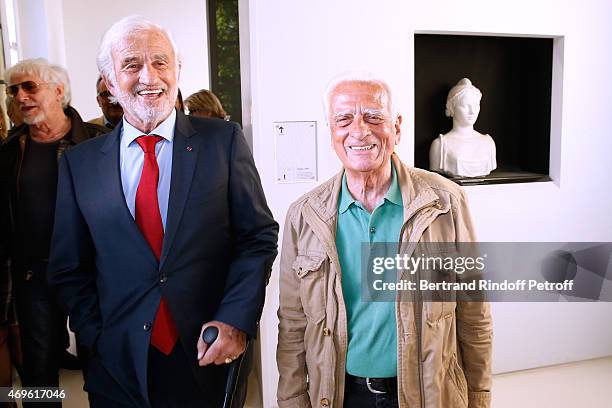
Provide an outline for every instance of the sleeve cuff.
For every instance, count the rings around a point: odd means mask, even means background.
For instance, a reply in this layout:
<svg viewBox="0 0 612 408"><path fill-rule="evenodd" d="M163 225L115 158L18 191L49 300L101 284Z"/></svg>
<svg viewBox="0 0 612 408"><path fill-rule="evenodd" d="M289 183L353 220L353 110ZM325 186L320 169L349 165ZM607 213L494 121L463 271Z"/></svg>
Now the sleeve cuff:
<svg viewBox="0 0 612 408"><path fill-rule="evenodd" d="M237 313L218 311L212 320L220 321L246 333L247 337L250 339L256 338L258 325L257 322L248 321L239 317Z"/></svg>
<svg viewBox="0 0 612 408"><path fill-rule="evenodd" d="M489 408L491 403L491 393L487 391L480 392L468 392L468 408Z"/></svg>

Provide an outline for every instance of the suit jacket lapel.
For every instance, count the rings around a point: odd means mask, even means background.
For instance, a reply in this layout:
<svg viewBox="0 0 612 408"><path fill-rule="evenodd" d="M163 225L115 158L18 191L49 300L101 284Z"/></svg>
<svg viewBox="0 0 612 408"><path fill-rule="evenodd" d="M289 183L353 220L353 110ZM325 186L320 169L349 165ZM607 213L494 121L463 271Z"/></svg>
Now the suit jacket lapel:
<svg viewBox="0 0 612 408"><path fill-rule="evenodd" d="M103 189L104 197L108 204L109 210L115 212L121 231L125 231L129 234L130 240L147 259L157 266L157 261L152 251L138 227L128 209L122 187L120 168L120 146L121 122L113 131L106 135L106 139L100 151L100 159L98 162L98 180Z"/></svg>
<svg viewBox="0 0 612 408"><path fill-rule="evenodd" d="M173 145L172 172L165 232L160 263L160 270L164 265L178 229L185 205L190 189L197 161L199 142L199 138L192 138L195 132L188 119L184 114L177 112L176 124Z"/></svg>

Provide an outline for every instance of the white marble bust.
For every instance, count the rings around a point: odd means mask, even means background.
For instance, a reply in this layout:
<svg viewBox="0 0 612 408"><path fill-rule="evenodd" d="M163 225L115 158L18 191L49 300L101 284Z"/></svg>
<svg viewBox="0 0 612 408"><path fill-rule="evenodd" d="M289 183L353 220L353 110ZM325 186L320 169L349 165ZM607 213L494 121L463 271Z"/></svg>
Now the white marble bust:
<svg viewBox="0 0 612 408"><path fill-rule="evenodd" d="M462 78L449 92L446 104L446 115L453 118L453 127L449 132L436 138L431 144L429 157L431 170L452 176L469 177L486 176L497 167L495 142L490 135L480 133L474 129L474 124L477 120L480 109L481 92L466 78Z"/></svg>

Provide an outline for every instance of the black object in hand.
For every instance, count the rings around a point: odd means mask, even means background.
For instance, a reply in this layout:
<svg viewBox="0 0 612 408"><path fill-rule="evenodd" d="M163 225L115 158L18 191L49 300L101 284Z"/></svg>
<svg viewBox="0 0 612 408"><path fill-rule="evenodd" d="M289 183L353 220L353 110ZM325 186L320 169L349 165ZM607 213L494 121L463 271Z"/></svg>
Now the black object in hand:
<svg viewBox="0 0 612 408"><path fill-rule="evenodd" d="M223 404L223 408L232 408L233 396L236 389L237 380L239 375L244 353L240 357L229 364L228 375L226 382L224 399ZM202 332L202 339L209 347L217 339L219 332L218 328L214 326L209 326Z"/></svg>
<svg viewBox="0 0 612 408"><path fill-rule="evenodd" d="M210 346L217 338L219 331L217 327L213 326L209 326L203 331L202 335L202 339L206 344Z"/></svg>

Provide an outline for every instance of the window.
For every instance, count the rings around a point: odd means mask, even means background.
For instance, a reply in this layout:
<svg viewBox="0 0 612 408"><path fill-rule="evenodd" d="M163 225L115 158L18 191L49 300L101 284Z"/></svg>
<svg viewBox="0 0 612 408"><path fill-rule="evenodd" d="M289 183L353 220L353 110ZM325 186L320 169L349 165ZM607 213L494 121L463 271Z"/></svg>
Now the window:
<svg viewBox="0 0 612 408"><path fill-rule="evenodd" d="M240 63L239 27L238 14L238 0L208 0L209 57L211 80L211 91L218 96L225 110L233 121L240 123L242 122Z"/></svg>
<svg viewBox="0 0 612 408"><path fill-rule="evenodd" d="M14 0L3 0L2 3L3 6L2 11L2 32L1 30L3 48L2 49L3 53L2 58L3 67L11 66L17 63L19 59L19 55L17 43L17 25L16 18L17 14L15 8Z"/></svg>

